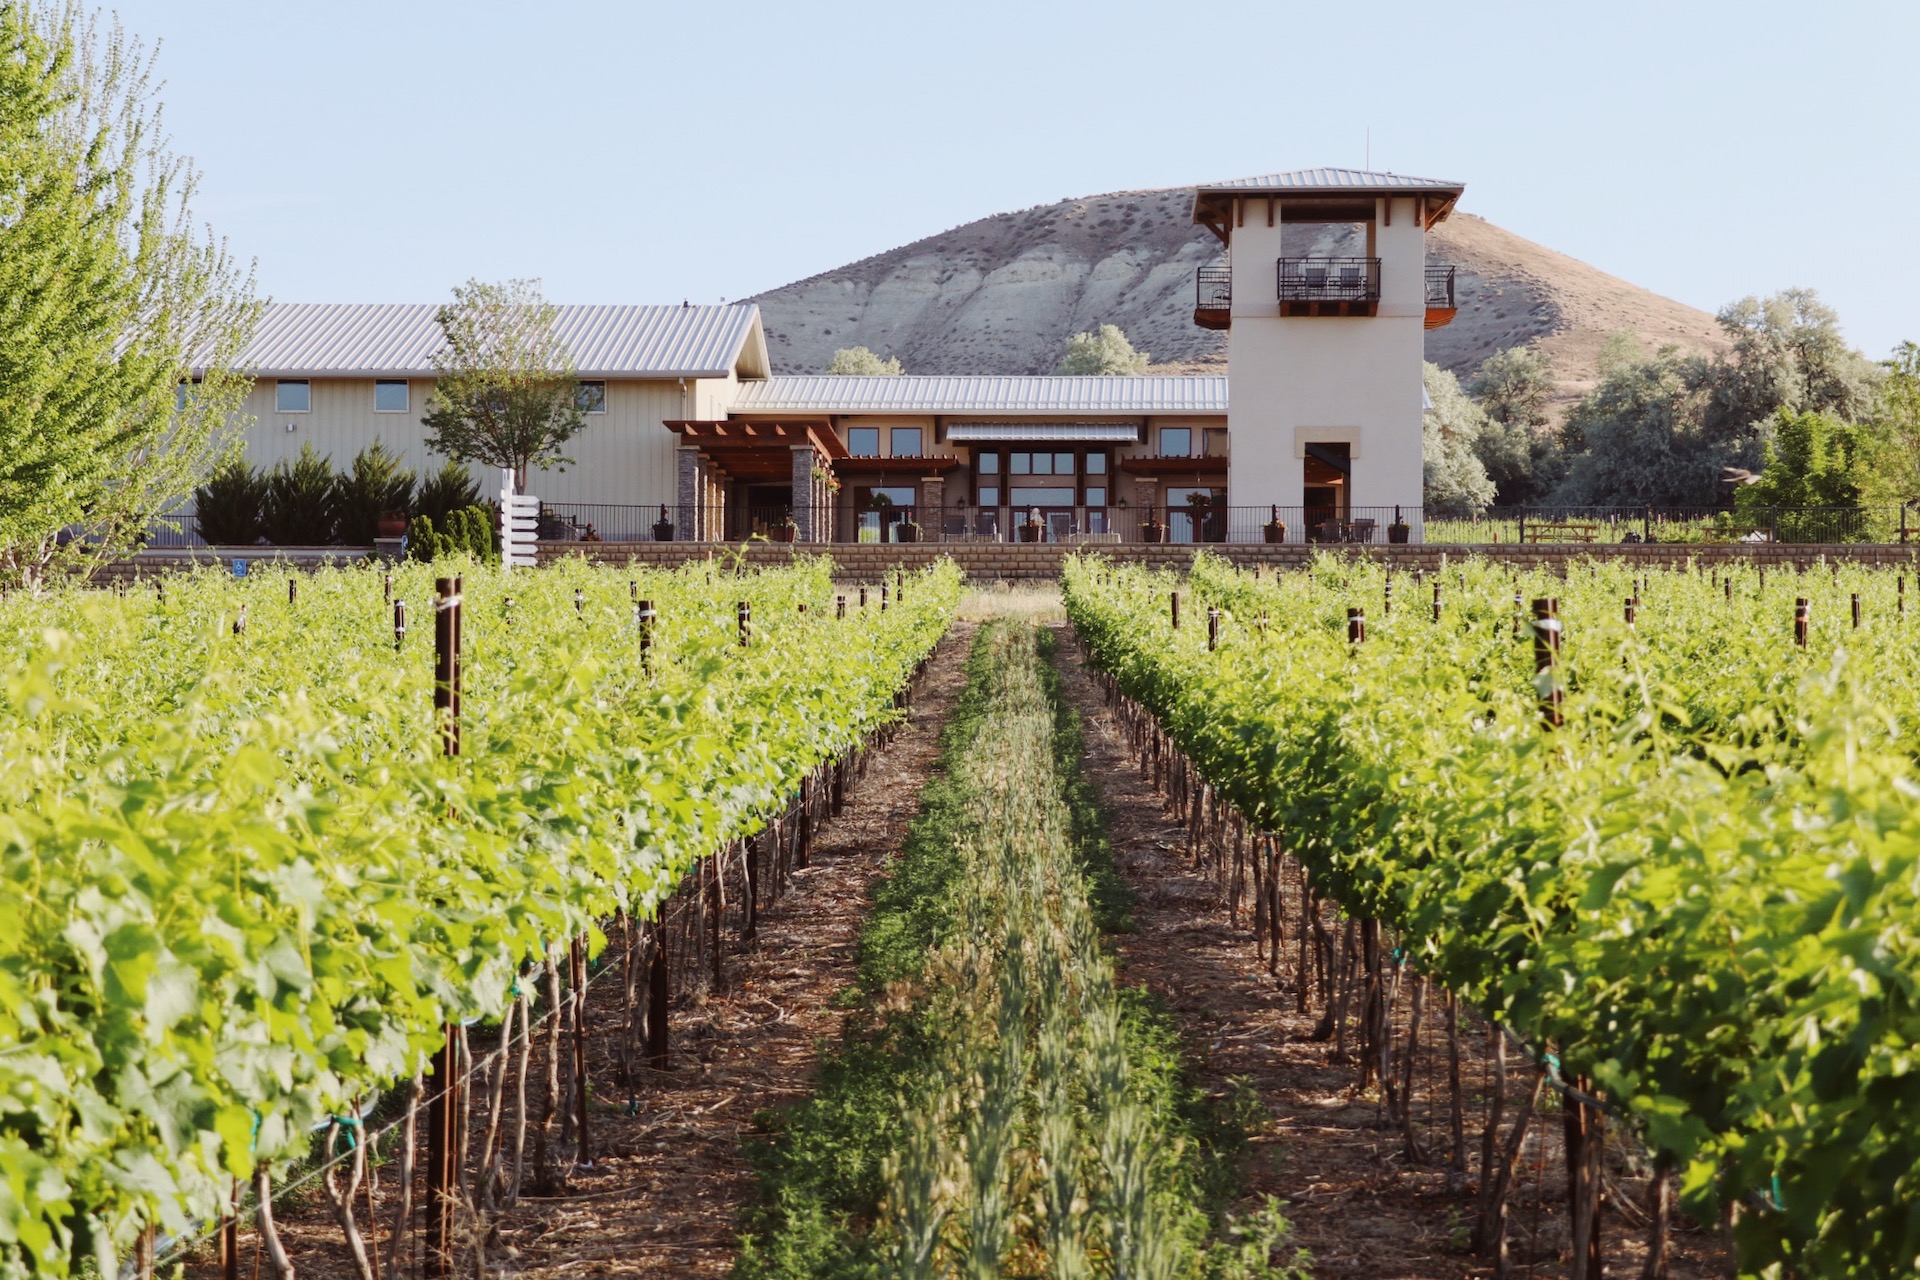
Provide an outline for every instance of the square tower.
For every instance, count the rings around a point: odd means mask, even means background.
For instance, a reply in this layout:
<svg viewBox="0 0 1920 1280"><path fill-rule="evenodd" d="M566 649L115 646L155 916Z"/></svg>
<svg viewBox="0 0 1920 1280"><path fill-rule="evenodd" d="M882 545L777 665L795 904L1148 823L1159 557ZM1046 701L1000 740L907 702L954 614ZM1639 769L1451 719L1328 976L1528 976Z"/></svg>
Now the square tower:
<svg viewBox="0 0 1920 1280"><path fill-rule="evenodd" d="M1228 249L1225 261L1201 268L1197 281L1195 323L1229 332L1229 505L1278 509L1287 541L1385 541L1397 508L1418 540L1423 489L1424 332L1454 318L1453 267L1426 261L1425 234L1451 212L1464 187L1460 183L1349 169L1314 168L1197 187L1192 220L1210 229ZM1231 522L1240 537L1257 527L1247 519Z"/></svg>

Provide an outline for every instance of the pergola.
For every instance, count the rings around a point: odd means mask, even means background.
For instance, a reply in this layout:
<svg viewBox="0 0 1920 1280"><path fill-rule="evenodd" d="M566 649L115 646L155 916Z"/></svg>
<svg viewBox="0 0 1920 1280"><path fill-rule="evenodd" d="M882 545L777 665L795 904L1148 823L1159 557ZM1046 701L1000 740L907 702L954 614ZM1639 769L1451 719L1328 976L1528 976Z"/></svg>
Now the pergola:
<svg viewBox="0 0 1920 1280"><path fill-rule="evenodd" d="M826 417L771 420L668 420L663 425L679 436L677 486L680 515L675 532L679 541L712 541L726 538L725 480L792 484L792 515L800 542L824 542L832 540L833 512L829 484L836 463L848 455Z"/></svg>

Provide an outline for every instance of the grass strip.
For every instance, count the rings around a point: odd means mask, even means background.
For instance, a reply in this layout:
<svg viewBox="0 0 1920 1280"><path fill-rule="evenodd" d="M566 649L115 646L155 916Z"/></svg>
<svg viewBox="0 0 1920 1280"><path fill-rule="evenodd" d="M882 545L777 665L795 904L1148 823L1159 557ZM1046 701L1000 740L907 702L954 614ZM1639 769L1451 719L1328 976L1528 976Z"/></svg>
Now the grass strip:
<svg viewBox="0 0 1920 1280"><path fill-rule="evenodd" d="M1025 623L992 622L977 633L956 711L943 735L939 769L860 939L856 1007L809 1100L781 1113L763 1113L756 1151L762 1194L743 1222L737 1277L1192 1277L1198 1280L1278 1280L1304 1274L1277 1204L1270 1200L1242 1220L1228 1215L1253 1107L1212 1100L1188 1078L1173 1023L1142 991L1117 985L1104 935L1128 926L1128 894L1114 867L1092 786L1079 772L1084 739L1049 659L1053 635Z"/></svg>

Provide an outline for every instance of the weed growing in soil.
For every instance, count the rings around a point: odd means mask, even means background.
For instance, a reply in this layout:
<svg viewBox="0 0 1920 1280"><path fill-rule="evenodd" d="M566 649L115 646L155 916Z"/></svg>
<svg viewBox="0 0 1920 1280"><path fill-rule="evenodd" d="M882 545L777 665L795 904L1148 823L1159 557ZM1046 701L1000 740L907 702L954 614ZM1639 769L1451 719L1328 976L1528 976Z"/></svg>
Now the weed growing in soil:
<svg viewBox="0 0 1920 1280"><path fill-rule="evenodd" d="M943 736L940 768L859 942L859 1011L824 1064L815 1096L786 1112L760 1116L766 1136L756 1149L763 1195L745 1217L736 1275L752 1279L811 1276L1157 1276L1223 1280L1298 1277L1305 1258L1286 1249L1287 1224L1273 1201L1238 1221L1227 1216L1255 1107L1211 1101L1189 1081L1172 1020L1140 990L1116 986L1103 933L1128 926L1129 895L1114 868L1091 787L1079 775L1085 743L1050 663L1052 634L1001 621L978 632L957 709Z"/></svg>

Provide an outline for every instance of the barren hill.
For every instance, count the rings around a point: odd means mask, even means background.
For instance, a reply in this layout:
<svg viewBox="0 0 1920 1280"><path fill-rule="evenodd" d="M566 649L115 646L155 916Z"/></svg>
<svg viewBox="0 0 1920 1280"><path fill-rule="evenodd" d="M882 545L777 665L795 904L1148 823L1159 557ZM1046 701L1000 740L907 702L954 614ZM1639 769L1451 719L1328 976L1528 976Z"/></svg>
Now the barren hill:
<svg viewBox="0 0 1920 1280"><path fill-rule="evenodd" d="M1040 373L1053 371L1071 334L1107 322L1118 324L1159 366L1197 371L1224 361L1226 336L1192 323L1194 269L1220 255L1211 233L1190 224L1191 191L1179 188L1113 193L996 215L759 295L776 371L822 371L836 348L863 345L900 360L911 373ZM1427 336L1428 358L1463 375L1500 348L1528 344L1551 355L1566 399L1590 384L1599 347L1612 332L1632 330L1651 348L1670 342L1697 351L1724 347L1712 316L1606 274L1468 214L1456 214L1432 233L1429 259L1457 264L1458 318ZM1302 228L1315 253L1352 252L1343 233Z"/></svg>

